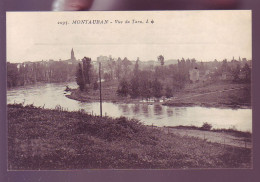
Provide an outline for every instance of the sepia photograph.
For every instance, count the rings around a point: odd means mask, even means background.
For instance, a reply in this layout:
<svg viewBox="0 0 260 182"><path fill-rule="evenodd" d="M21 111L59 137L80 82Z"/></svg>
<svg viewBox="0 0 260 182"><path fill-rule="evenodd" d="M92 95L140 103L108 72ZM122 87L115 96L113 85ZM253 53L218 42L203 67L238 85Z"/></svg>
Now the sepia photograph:
<svg viewBox="0 0 260 182"><path fill-rule="evenodd" d="M252 55L252 10L229 10L205 11L134 11L46 12L7 12L6 16L7 114L8 161L7 166L9 171L26 170L71 170L94 169L235 169L252 169L253 158L251 89Z"/></svg>

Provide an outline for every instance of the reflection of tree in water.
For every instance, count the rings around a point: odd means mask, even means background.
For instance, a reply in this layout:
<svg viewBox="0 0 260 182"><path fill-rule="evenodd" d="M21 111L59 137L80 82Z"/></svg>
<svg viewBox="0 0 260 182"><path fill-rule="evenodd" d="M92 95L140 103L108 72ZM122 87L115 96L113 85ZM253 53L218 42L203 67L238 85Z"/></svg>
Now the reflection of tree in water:
<svg viewBox="0 0 260 182"><path fill-rule="evenodd" d="M146 118L150 117L150 114L151 112L149 107L148 104L143 104L142 107L142 112Z"/></svg>
<svg viewBox="0 0 260 182"><path fill-rule="evenodd" d="M132 105L131 108L134 114L139 114L140 112L140 105L138 104L134 104L136 105Z"/></svg>
<svg viewBox="0 0 260 182"><path fill-rule="evenodd" d="M155 115L162 115L163 113L163 109L161 105L160 104L156 104L155 106L154 104L154 111Z"/></svg>
<svg viewBox="0 0 260 182"><path fill-rule="evenodd" d="M173 108L169 107L167 107L167 115L168 117L172 117L174 112L173 113Z"/></svg>
<svg viewBox="0 0 260 182"><path fill-rule="evenodd" d="M128 104L119 104L118 107L119 105L119 110L122 110L124 114L129 114L130 109L129 108Z"/></svg>
<svg viewBox="0 0 260 182"><path fill-rule="evenodd" d="M174 109L176 117L177 116L182 116L186 110L186 108L182 107L175 107Z"/></svg>

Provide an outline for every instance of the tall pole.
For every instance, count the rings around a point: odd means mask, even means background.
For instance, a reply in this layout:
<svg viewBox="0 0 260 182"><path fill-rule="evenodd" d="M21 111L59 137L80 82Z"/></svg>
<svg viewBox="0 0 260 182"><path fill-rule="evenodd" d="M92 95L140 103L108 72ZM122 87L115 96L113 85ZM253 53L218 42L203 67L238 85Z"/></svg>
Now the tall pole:
<svg viewBox="0 0 260 182"><path fill-rule="evenodd" d="M100 92L100 115L102 118L102 96L101 92L102 94L101 89L101 62L99 62L99 78L100 86L99 84Z"/></svg>

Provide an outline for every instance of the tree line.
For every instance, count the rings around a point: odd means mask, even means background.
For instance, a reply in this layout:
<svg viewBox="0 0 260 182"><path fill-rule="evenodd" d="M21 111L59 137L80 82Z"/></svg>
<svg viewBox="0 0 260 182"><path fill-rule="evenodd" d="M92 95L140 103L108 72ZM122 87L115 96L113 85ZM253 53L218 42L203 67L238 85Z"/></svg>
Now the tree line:
<svg viewBox="0 0 260 182"><path fill-rule="evenodd" d="M117 80L118 84L118 88L116 92L118 96L125 97L148 99L151 98L160 98L164 96L168 98L173 96L175 92L181 91L186 85L192 83L190 76L190 70L195 69L199 70L199 75L207 75L207 81L215 82L216 80L221 79L222 74L227 73L232 76L231 82L249 82L251 77L251 69L249 66L248 61L242 63L241 61L235 61L227 62L226 59L220 62L219 61L207 62L199 62L195 59L184 59L178 60L177 64L167 65L169 66L164 65L164 58L161 54L158 58L159 66L150 66L140 69L140 64L141 62L138 58L134 64L126 58L123 59L119 58L115 60L111 58L102 65L102 79L105 81ZM76 75L76 80L81 91L86 91L91 88L98 89L97 79L98 81L98 76L92 65L90 58L83 57L82 63L79 63Z"/></svg>
<svg viewBox="0 0 260 182"><path fill-rule="evenodd" d="M22 86L30 84L34 84L38 82L50 83L61 82L71 81L75 79L75 73L77 66L77 64L68 64L68 62L60 61L51 61L47 62L41 61L43 62L34 62L17 64L15 63L11 63L7 62L7 87L11 87Z"/></svg>
<svg viewBox="0 0 260 182"><path fill-rule="evenodd" d="M164 58L162 56L157 58L160 62L161 66L157 66L154 68L143 70L139 69L139 61L137 60L135 64L134 68L130 77L125 77L121 79L117 91L117 95L124 97L130 96L132 98L140 98L145 99L156 98L158 99L164 96L168 98L173 96L174 91L180 90L185 83L185 75L179 70L177 65L164 66L163 61Z"/></svg>

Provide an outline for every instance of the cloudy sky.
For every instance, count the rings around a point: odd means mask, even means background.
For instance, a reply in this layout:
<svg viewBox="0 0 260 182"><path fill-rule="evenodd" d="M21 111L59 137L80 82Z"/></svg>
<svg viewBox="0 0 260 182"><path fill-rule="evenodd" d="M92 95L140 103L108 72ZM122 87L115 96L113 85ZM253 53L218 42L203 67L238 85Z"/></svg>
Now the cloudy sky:
<svg viewBox="0 0 260 182"><path fill-rule="evenodd" d="M126 57L134 61L138 57L143 61L152 60L156 60L157 56L161 54L167 59L195 58L200 61L211 61L215 59L221 60L227 58L229 61L233 56L238 59L239 56L251 59L252 55L251 15L251 11L180 11L116 12L28 12L11 12L7 13L7 61L12 62L35 61L54 59L54 60L65 59L69 59L72 47L78 60L85 56L90 57L94 60L100 55L125 58ZM113 23L103 25L83 24L72 24L73 20L108 20ZM115 20L125 21L129 20L130 24L116 24ZM132 24L133 19L143 21L143 24ZM64 21L70 24L64 25L57 24ZM147 20L154 23L145 23Z"/></svg>

